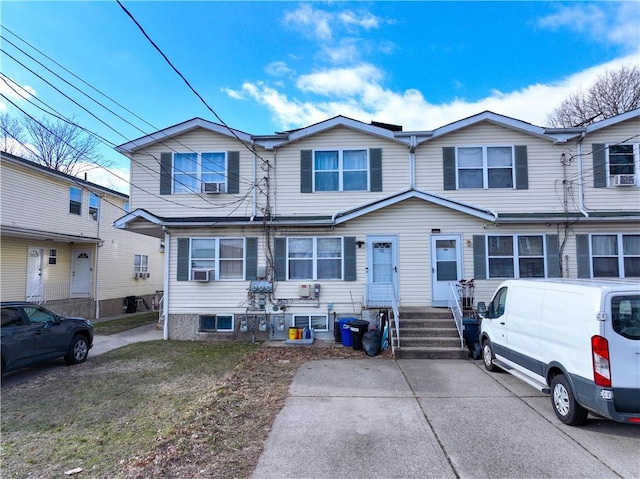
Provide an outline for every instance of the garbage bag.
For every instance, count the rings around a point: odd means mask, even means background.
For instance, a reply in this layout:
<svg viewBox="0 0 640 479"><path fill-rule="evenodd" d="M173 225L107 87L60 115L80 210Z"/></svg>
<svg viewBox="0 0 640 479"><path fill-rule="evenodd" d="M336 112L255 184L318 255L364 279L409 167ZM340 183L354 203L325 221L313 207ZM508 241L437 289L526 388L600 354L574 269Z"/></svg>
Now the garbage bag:
<svg viewBox="0 0 640 479"><path fill-rule="evenodd" d="M378 329L365 332L362 339L362 343L363 349L366 355L372 357L377 355L380 353L382 340L382 332Z"/></svg>

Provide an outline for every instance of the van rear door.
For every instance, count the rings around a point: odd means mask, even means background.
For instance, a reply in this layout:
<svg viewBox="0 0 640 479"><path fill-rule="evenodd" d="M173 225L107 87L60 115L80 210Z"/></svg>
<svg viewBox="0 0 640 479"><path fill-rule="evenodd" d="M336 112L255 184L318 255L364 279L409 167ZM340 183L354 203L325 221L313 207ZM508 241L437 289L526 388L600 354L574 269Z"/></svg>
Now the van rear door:
<svg viewBox="0 0 640 479"><path fill-rule="evenodd" d="M611 378L615 408L619 412L640 413L640 294L626 293L611 293L606 300L609 313L605 322L605 337L608 341Z"/></svg>

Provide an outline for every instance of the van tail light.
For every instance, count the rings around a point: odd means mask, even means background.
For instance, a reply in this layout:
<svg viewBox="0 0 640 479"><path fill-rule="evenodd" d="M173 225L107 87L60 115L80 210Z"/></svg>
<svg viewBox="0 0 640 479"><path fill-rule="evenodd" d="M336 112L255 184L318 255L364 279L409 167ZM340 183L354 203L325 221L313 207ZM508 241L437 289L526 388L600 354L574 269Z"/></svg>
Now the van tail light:
<svg viewBox="0 0 640 479"><path fill-rule="evenodd" d="M598 336L593 336L591 339L593 364L594 380L597 385L603 387L611 387L610 360L608 345L608 341L604 337Z"/></svg>

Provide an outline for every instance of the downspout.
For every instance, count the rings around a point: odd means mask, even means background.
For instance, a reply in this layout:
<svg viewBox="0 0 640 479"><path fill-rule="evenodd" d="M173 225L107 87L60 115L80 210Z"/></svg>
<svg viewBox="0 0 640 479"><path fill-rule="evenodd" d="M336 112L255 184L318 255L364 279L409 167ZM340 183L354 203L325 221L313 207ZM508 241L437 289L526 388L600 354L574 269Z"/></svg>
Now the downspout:
<svg viewBox="0 0 640 479"><path fill-rule="evenodd" d="M98 319L100 318L99 288L99 261L100 257L99 253L102 242L96 244L95 250L95 254L94 295L96 303L95 306L95 318ZM96 236L100 241L100 227L102 212L102 204L99 204L98 216L97 221L97 232Z"/></svg>
<svg viewBox="0 0 640 479"><path fill-rule="evenodd" d="M164 291L163 308L164 315L163 330L163 340L169 340L169 328L168 324L169 320L169 313L168 315L169 307L169 260L172 251L170 245L170 235L163 226L165 233L165 247L164 282L163 287Z"/></svg>
<svg viewBox="0 0 640 479"><path fill-rule="evenodd" d="M255 148L255 142L252 138L251 143L253 154L253 189L252 196L253 200L252 211L252 215L250 221L253 222L256 216L257 210L257 156Z"/></svg>
<svg viewBox="0 0 640 479"><path fill-rule="evenodd" d="M584 217L589 218L589 214L586 210L584 206L583 189L583 165L582 146L582 142L585 136L585 132L583 131L580 138L577 143L578 169L578 206L579 210L583 215Z"/></svg>
<svg viewBox="0 0 640 479"><path fill-rule="evenodd" d="M415 182L416 166L415 153L417 145L417 138L415 135L411 135L410 140L409 150L410 154L409 159L410 164L409 165L409 186L410 190L415 189Z"/></svg>

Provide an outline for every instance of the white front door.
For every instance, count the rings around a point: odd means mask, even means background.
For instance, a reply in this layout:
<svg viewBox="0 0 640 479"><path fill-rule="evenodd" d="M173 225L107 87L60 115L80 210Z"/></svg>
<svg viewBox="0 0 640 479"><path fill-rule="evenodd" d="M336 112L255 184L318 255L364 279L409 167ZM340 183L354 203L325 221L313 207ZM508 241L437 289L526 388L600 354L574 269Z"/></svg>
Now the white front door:
<svg viewBox="0 0 640 479"><path fill-rule="evenodd" d="M26 297L28 301L33 301L37 302L43 300L43 249L29 247L28 250L27 273L26 290Z"/></svg>
<svg viewBox="0 0 640 479"><path fill-rule="evenodd" d="M391 307L393 298L399 298L398 281L397 256L397 236L371 236L367 238L367 300L368 306Z"/></svg>
<svg viewBox="0 0 640 479"><path fill-rule="evenodd" d="M74 250L72 253L72 267L71 290L71 297L89 297L91 289L91 277L92 267L91 250Z"/></svg>
<svg viewBox="0 0 640 479"><path fill-rule="evenodd" d="M460 235L432 235L431 240L432 292L431 305L435 307L445 307L449 305L449 300L451 296L451 286L455 287L457 282L462 279L462 259L461 242L462 240Z"/></svg>

